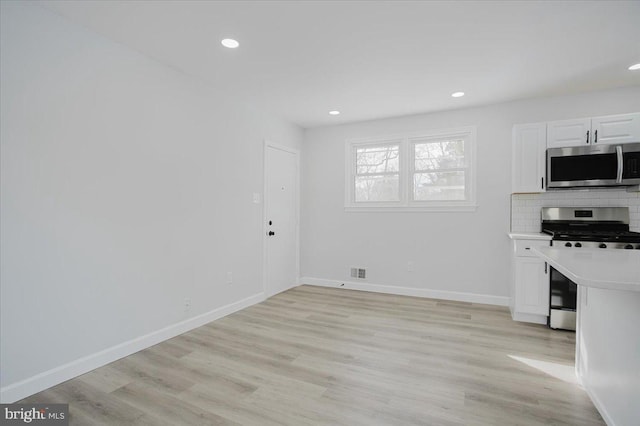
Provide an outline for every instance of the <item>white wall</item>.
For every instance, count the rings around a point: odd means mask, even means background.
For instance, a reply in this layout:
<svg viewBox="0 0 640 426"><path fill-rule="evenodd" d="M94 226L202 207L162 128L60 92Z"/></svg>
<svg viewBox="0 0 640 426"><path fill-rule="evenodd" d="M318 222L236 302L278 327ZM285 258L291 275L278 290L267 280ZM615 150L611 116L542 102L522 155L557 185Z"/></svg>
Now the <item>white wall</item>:
<svg viewBox="0 0 640 426"><path fill-rule="evenodd" d="M92 33L32 4L2 2L1 41L1 182L1 381L3 401L20 397L42 385L63 380L74 362L202 314L262 293L262 204L252 204L252 192L263 193L263 139L298 148L303 131L260 111L256 111L138 53ZM104 363L115 353L126 353L127 347L98 356ZM184 313L183 299L191 298L191 310ZM226 284L226 272L233 271L234 283Z"/></svg>
<svg viewBox="0 0 640 426"><path fill-rule="evenodd" d="M302 168L303 201L301 218L302 234L301 272L304 282L331 285L353 280L349 275L349 266L367 267L367 283L383 285L380 290L411 294L507 304L509 269L509 241L506 235L510 228L511 150L511 130L515 123L536 122L640 111L640 87L628 88L562 97L521 101L470 109L404 117L309 130L305 134ZM474 213L389 213L344 211L344 145L346 139L450 128L459 126L477 126L477 195L479 207ZM408 272L407 261L415 261L415 272ZM445 292L453 292L490 296L481 297ZM359 288L377 289L363 284Z"/></svg>

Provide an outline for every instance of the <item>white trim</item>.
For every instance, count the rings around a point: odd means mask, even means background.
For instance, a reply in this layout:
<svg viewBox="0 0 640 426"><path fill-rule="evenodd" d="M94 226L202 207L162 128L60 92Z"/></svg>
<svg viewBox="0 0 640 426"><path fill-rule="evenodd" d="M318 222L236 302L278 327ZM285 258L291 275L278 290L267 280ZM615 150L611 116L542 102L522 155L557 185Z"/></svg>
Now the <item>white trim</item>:
<svg viewBox="0 0 640 426"><path fill-rule="evenodd" d="M587 394L603 419L608 426L617 426L610 415L605 406L598 397L583 380L585 378L578 375L578 380L580 384Z"/></svg>
<svg viewBox="0 0 640 426"><path fill-rule="evenodd" d="M12 403L100 367L174 337L213 321L263 301L265 298L263 292L224 306L130 340L49 370L13 384L0 388L0 403Z"/></svg>
<svg viewBox="0 0 640 426"><path fill-rule="evenodd" d="M535 314L521 313L512 311L512 318L514 321L541 324L547 324L548 320L547 321L547 316Z"/></svg>
<svg viewBox="0 0 640 426"><path fill-rule="evenodd" d="M300 152L296 149L270 142L265 138L263 146L263 209L262 258L262 286L265 297L269 297L274 296L278 292L270 293L267 288L267 264L268 260L267 245L267 213L268 209L267 184L268 167L267 160L267 148L277 149L295 155L296 163L296 171L295 184L296 188L294 192L296 210L295 214L296 222L295 236L296 244L296 267L295 276L298 281L300 277L300 205L301 200L300 181ZM297 283L294 283L290 288L296 287Z"/></svg>
<svg viewBox="0 0 640 426"><path fill-rule="evenodd" d="M344 212L386 212L390 213L407 212L475 212L479 206L466 204L455 206L451 205L443 206L418 206L414 207L402 206L397 207L393 206L374 206L352 207L348 206L344 208Z"/></svg>
<svg viewBox="0 0 640 426"><path fill-rule="evenodd" d="M300 280L301 285L305 284L316 286L331 287L373 292L391 294L456 301L486 304L501 306L508 306L509 298L507 297L470 293L406 287L367 283L348 281L342 281L309 277L302 277Z"/></svg>

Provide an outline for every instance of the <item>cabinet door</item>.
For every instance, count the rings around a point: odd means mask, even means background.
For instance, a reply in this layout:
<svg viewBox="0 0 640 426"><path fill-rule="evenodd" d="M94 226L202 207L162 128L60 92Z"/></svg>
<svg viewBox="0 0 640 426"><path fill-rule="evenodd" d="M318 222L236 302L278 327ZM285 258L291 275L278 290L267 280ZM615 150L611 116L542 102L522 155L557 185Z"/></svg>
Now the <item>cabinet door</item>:
<svg viewBox="0 0 640 426"><path fill-rule="evenodd" d="M537 258L517 257L515 260L516 292L515 308L516 312L543 315L549 315L549 282L548 275L545 270L545 262Z"/></svg>
<svg viewBox="0 0 640 426"><path fill-rule="evenodd" d="M585 146L591 143L592 136L591 133L591 118L577 119L551 122L547 124L547 148L553 148L564 147Z"/></svg>
<svg viewBox="0 0 640 426"><path fill-rule="evenodd" d="M596 117L592 119L592 124L593 142L600 144L614 144L640 142L640 113L616 115L601 117Z"/></svg>
<svg viewBox="0 0 640 426"><path fill-rule="evenodd" d="M515 125L513 129L512 164L512 193L532 193L545 191L545 164L546 142L546 123L536 123L534 124L527 124Z"/></svg>

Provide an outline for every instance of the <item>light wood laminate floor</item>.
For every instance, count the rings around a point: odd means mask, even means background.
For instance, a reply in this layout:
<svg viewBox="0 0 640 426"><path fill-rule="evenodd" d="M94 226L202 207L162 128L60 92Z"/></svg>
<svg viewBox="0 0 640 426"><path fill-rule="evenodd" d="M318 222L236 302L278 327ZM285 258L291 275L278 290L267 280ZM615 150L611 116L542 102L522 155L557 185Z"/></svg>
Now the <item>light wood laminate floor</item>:
<svg viewBox="0 0 640 426"><path fill-rule="evenodd" d="M604 423L583 389L541 371L547 369L569 371L573 368L575 334L512 321L507 308L485 305L306 286L301 286L280 294L268 300L27 398L24 402L70 403L71 424L207 425L212 424L271 425L575 425L600 425Z"/></svg>

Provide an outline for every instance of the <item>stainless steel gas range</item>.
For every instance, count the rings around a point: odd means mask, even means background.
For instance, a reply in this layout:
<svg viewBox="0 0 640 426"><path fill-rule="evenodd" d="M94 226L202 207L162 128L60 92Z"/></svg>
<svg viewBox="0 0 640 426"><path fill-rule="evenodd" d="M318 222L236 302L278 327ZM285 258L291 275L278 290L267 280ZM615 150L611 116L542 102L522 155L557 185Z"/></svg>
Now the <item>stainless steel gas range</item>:
<svg viewBox="0 0 640 426"><path fill-rule="evenodd" d="M553 208L541 208L542 232L552 235L551 246L559 246L576 250L615 249L640 250L640 232L630 232L629 208L625 207L595 207L589 208L555 207ZM550 280L550 302L549 327L556 329L575 330L576 316L576 303L577 285L571 281L555 269L551 267Z"/></svg>

